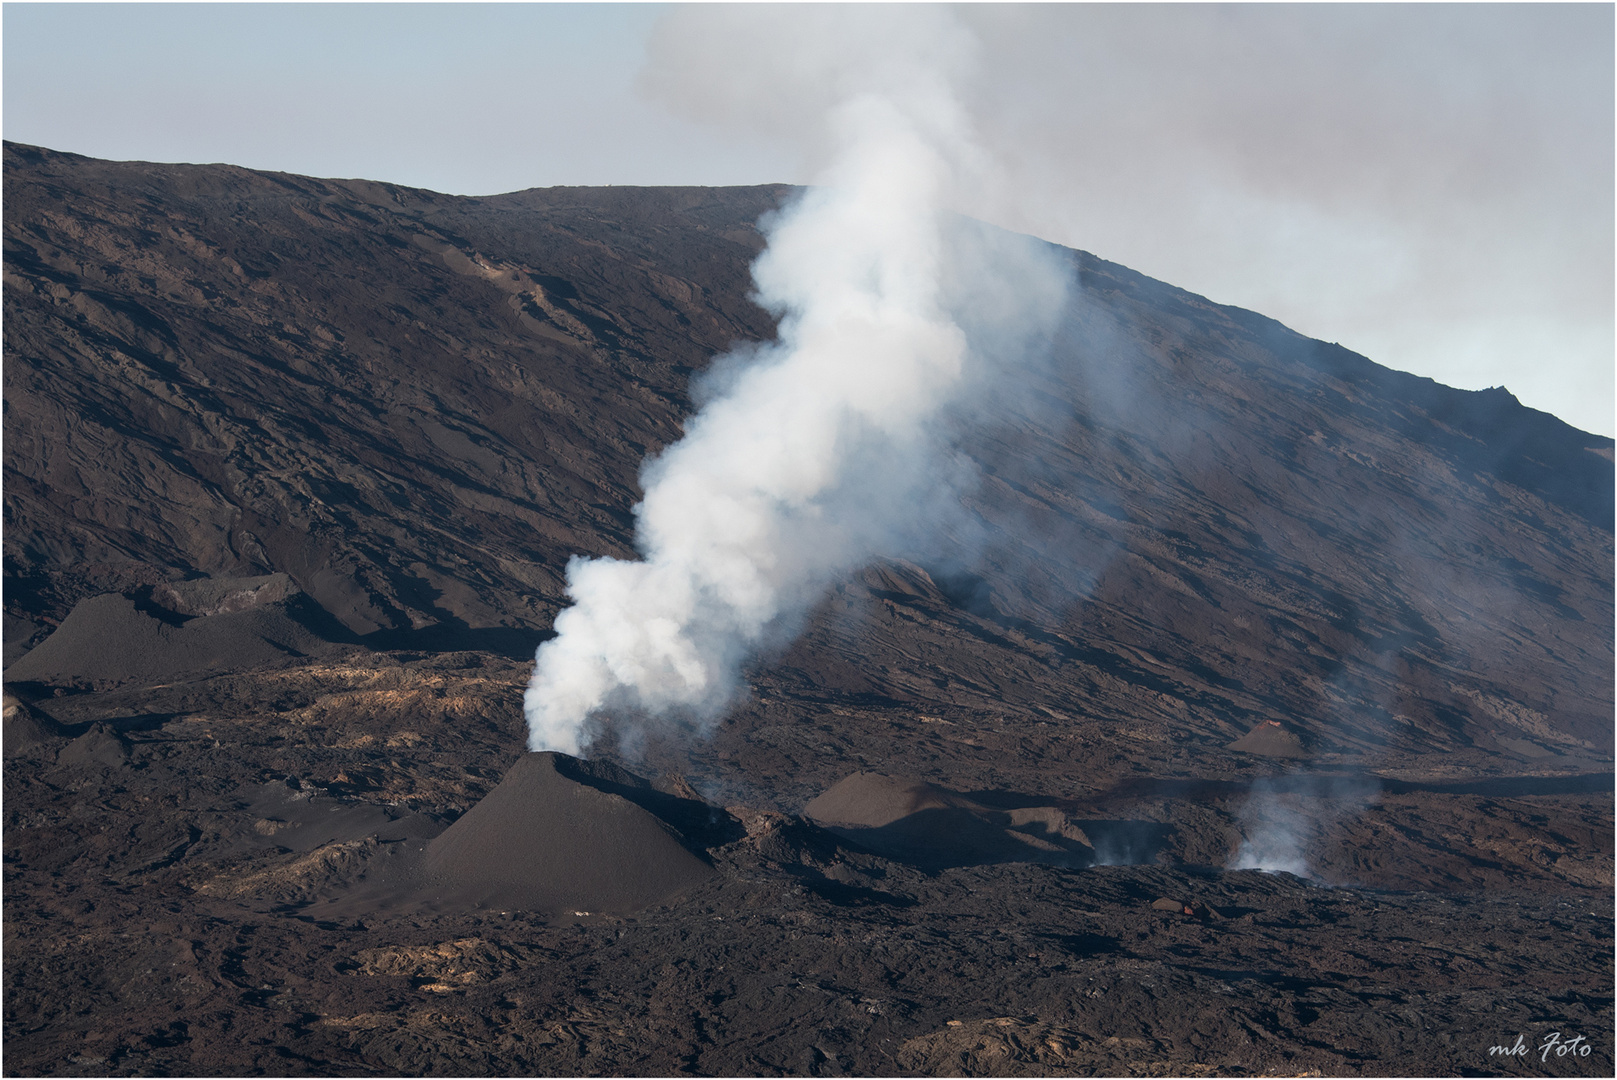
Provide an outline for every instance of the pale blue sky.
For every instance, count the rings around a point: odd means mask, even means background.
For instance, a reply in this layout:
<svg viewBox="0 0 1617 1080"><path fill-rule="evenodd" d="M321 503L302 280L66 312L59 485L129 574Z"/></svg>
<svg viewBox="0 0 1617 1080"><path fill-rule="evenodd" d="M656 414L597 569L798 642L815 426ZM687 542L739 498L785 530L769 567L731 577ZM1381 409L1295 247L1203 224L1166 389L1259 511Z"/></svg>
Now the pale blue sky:
<svg viewBox="0 0 1617 1080"><path fill-rule="evenodd" d="M978 41L978 75L967 91L986 146L1008 179L998 198L959 209L1112 259L1219 301L1252 308L1389 365L1470 389L1503 383L1526 402L1600 434L1613 434L1613 5L1077 5L956 7ZM791 64L792 41L736 31L734 13L695 6L520 4L4 4L4 137L105 158L228 163L316 175L371 178L471 195L557 184L740 184L809 179L812 145L771 76ZM714 92L774 103L775 113L714 104Z"/></svg>
<svg viewBox="0 0 1617 1080"><path fill-rule="evenodd" d="M633 91L657 4L4 4L4 137L114 159L229 163L305 174L379 179L458 194L487 194L553 184L747 183L778 177L783 162L762 159L748 147L671 116Z"/></svg>

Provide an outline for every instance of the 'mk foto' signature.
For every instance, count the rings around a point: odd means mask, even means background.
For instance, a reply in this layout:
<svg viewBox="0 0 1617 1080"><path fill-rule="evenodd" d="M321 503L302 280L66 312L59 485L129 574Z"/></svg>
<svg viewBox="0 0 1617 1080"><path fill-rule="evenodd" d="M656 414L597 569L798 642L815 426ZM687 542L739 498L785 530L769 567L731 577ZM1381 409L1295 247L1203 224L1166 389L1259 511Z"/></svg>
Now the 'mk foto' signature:
<svg viewBox="0 0 1617 1080"><path fill-rule="evenodd" d="M1541 1061L1547 1062L1552 1053L1557 1057L1588 1057L1591 1051L1590 1045L1582 1034L1563 1039L1561 1032L1553 1032L1546 1036L1543 1043L1535 1049L1540 1053ZM1526 1057L1530 1050L1523 1035L1518 1035L1515 1044L1511 1046L1496 1045L1489 1048L1488 1054L1492 1056Z"/></svg>

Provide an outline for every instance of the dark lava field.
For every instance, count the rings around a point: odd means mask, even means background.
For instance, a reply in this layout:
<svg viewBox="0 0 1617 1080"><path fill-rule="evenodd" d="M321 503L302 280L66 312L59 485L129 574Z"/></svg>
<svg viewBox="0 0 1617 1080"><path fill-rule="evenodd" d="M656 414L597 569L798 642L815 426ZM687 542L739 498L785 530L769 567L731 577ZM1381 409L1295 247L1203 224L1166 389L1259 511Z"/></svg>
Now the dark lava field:
<svg viewBox="0 0 1617 1080"><path fill-rule="evenodd" d="M896 550L836 585L796 642L749 665L745 698L709 733L612 718L587 760L526 752L520 695L559 610L572 554L631 557L641 461L680 436L694 376L735 343L768 340L774 323L747 298L759 220L790 188L553 188L480 198L231 168L109 163L7 142L4 163L4 1071L6 1075L1611 1075L1613 1070L1613 443L1523 406L1505 390L1452 390L1078 252L1061 252L1074 282L1048 365L1028 369L1029 391L961 445L978 472L966 501L982 536L943 564Z"/></svg>

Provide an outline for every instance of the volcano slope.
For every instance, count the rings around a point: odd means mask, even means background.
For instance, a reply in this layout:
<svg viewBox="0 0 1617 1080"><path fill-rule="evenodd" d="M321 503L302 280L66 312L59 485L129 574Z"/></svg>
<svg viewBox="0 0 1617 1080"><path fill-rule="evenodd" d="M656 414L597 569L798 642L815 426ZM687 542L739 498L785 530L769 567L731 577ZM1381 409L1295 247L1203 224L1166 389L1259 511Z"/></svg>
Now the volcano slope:
<svg viewBox="0 0 1617 1080"><path fill-rule="evenodd" d="M586 765L524 757L520 696L572 554L630 556L639 462L679 435L692 375L734 342L767 339L771 320L746 299L757 221L788 189L545 189L477 199L236 169L115 163L5 145L5 1068L8 1074L260 1073L1177 1074L1611 1074L1612 1064L1612 445L1491 391L1446 389L1078 252L1065 253L1075 284L1050 365L1027 374L1039 402L972 437L983 547L936 566L897 553L838 584L796 644L749 669L749 696L710 733L656 729L616 716ZM565 866L594 849L596 890L571 889ZM1579 1049L1539 1060L1553 1031ZM556 843L520 846L549 825Z"/></svg>

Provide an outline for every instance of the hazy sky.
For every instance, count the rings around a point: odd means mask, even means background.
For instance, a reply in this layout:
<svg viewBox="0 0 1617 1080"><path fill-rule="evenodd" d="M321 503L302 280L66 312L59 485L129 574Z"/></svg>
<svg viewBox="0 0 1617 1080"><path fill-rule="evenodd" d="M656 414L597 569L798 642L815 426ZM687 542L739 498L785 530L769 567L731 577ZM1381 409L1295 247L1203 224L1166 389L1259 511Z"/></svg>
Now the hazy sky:
<svg viewBox="0 0 1617 1080"><path fill-rule="evenodd" d="M993 178L960 195L961 210L1108 258L1222 302L1251 308L1388 365L1468 388L1505 384L1525 402L1600 434L1614 434L1614 28L1613 5L1119 5L960 6L951 10L972 34L964 87ZM819 68L804 63L800 27L767 8L599 4L130 5L4 4L4 137L112 159L221 162L324 176L365 177L471 195L556 184L739 184L806 180L815 164ZM901 34L907 14L825 9L815 14L822 36Z"/></svg>

